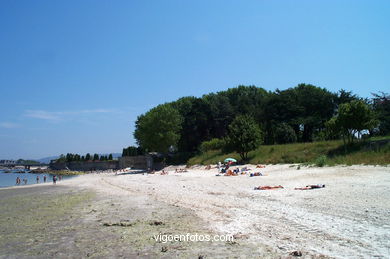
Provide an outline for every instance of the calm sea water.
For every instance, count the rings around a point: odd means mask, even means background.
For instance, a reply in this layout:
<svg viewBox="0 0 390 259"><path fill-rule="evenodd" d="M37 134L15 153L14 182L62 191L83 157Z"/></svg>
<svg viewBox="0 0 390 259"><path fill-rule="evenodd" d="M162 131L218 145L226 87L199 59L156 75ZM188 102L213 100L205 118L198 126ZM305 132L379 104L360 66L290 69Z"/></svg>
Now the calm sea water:
<svg viewBox="0 0 390 259"><path fill-rule="evenodd" d="M39 183L43 183L43 179L45 175L46 175L46 182L52 182L52 175L46 174L39 174L28 173L28 171L20 170L13 170L12 169L10 173L5 173L4 170L0 170L0 188L4 187L15 186L16 184L16 179L18 176L21 180L21 184L19 185L24 185L23 180L23 179L27 179L27 185L36 184L37 182L35 177L39 176ZM62 176L62 180L68 179L76 176ZM21 171L23 172L25 173L21 173ZM58 176L57 179L58 181Z"/></svg>

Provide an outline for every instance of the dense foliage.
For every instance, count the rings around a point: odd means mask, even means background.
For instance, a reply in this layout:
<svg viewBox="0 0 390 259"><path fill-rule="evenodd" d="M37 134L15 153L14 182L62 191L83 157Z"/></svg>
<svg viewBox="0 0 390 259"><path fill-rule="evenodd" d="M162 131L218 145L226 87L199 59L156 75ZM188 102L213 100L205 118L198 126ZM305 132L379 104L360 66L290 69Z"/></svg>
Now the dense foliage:
<svg viewBox="0 0 390 259"><path fill-rule="evenodd" d="M202 152L206 152L211 150L215 150L222 149L226 146L226 141L227 140L223 139L214 138L209 141L204 141L200 146L200 151Z"/></svg>
<svg viewBox="0 0 390 259"><path fill-rule="evenodd" d="M32 165L36 164L40 164L40 162L34 160L30 160L18 159L16 162L16 164L28 164Z"/></svg>
<svg viewBox="0 0 390 259"><path fill-rule="evenodd" d="M370 134L388 134L390 130L390 100L388 95L374 95L373 100L364 100L350 92L343 90L333 93L324 88L317 87L309 84L300 84L295 87L284 90L277 90L273 92L253 86L240 86L216 93L211 93L200 97L184 97L172 102L160 105L139 116L136 122L134 135L139 146L148 151L156 151L165 153L175 151L182 153L194 153L200 150L209 150L213 145L219 147L228 138L229 126L237 117L243 115L251 117L262 132L264 144L300 142L311 142L315 140L321 140L340 139L343 135L339 128L339 123L342 116L337 119L339 111L343 111L346 103L354 103L364 104L364 111L370 119L365 118L365 122L354 131L350 128L350 138L356 138L354 132L360 133L364 130L368 130ZM376 117L379 122L379 128L375 128L373 117ZM356 113L351 116L361 116ZM366 123L368 119L371 123Z"/></svg>
<svg viewBox="0 0 390 259"><path fill-rule="evenodd" d="M139 145L146 150L151 151L156 151L165 153L168 152L171 146L177 146L180 136L180 132L183 120L182 117L178 111L170 105L164 104L156 107L147 112L146 114L139 116L136 122L136 128L134 135Z"/></svg>
<svg viewBox="0 0 390 259"><path fill-rule="evenodd" d="M88 153L84 156L82 156L78 154L67 153L66 155L61 154L59 158L55 161L60 162L65 162L84 161L109 161L113 160L113 158L112 154L107 155L103 155L95 154L92 156Z"/></svg>
<svg viewBox="0 0 390 259"><path fill-rule="evenodd" d="M122 157L131 156L137 156L142 155L144 154L144 150L140 147L130 146L126 148L123 148L122 155Z"/></svg>
<svg viewBox="0 0 390 259"><path fill-rule="evenodd" d="M281 144L291 143L296 142L297 138L296 134L294 130L291 126L286 123L283 122L276 126L275 131L275 139L276 143Z"/></svg>
<svg viewBox="0 0 390 259"><path fill-rule="evenodd" d="M372 101L374 110L377 112L377 117L379 124L378 130L380 135L386 135L390 134L390 95L389 95L382 92L379 94L373 94L374 97Z"/></svg>
<svg viewBox="0 0 390 259"><path fill-rule="evenodd" d="M359 139L363 130L371 131L370 130L377 126L378 122L375 118L374 114L370 107L362 100L353 100L352 102L340 104L337 116L331 119L328 125L334 133L338 132L342 135L344 142L352 143L356 135Z"/></svg>

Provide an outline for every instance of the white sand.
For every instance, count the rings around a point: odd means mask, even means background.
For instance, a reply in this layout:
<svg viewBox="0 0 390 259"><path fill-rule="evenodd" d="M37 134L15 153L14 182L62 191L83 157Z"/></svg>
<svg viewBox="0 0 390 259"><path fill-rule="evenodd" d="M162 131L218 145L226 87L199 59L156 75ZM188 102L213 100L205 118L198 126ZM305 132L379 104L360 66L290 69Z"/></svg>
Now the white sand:
<svg viewBox="0 0 390 259"><path fill-rule="evenodd" d="M206 170L202 167L190 169L188 173L174 173L174 167L167 168L170 174L164 175L157 174L152 175L134 174L119 175L109 174L92 174L61 182L64 185L74 185L93 188L110 195L131 195L131 193L141 193L160 201L191 209L208 224L211 229L217 232L237 235L239 242L260 242L284 254L289 251L299 250L311 256L322 255L339 258L390 258L390 167L361 166L312 168L303 167L298 171L296 166L284 165L271 165L261 170L248 165L255 172L261 172L267 176L251 177L244 175L227 177L223 176L216 177L217 169ZM254 187L260 185L282 185L285 189L277 190L255 191ZM309 184L325 184L327 188L302 191L293 189L297 187L303 187Z"/></svg>

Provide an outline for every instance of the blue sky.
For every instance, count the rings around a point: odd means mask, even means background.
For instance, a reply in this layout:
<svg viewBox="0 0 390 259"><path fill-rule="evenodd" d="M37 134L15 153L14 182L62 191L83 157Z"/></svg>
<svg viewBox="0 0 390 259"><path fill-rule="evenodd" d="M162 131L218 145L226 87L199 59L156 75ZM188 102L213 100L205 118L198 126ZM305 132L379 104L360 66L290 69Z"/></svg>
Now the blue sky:
<svg viewBox="0 0 390 259"><path fill-rule="evenodd" d="M229 1L225 0L201 1L70 1L25 1L1 0L0 8L0 158L37 158L70 152L77 153L99 153L120 152L123 147L135 144L132 134L137 116L158 104L174 100L183 96L197 96L241 85L255 85L270 90L290 88L300 83L309 83L335 91L344 88L364 97L370 97L370 92L389 91L390 81L390 1Z"/></svg>

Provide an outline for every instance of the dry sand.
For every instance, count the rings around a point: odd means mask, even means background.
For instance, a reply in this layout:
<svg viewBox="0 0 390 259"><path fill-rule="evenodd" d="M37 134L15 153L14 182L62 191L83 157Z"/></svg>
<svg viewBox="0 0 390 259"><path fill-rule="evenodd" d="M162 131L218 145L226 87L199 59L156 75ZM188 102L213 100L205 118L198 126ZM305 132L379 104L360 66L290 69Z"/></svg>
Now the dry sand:
<svg viewBox="0 0 390 259"><path fill-rule="evenodd" d="M92 188L106 195L128 196L132 194L144 195L150 199L191 210L205 222L209 230L217 233L234 235L239 244L265 245L268 249L283 257L296 250L302 251L304 257L363 258L390 258L390 167L369 166L329 167L319 168L288 165L270 165L263 169L257 169L252 165L246 165L253 172L262 172L266 176L250 177L246 175L216 177L217 169L205 170L203 166L193 167L185 173L175 173L175 167L165 168L169 175L151 174L98 174L86 175L62 182L65 185ZM285 189L278 190L256 191L252 188L260 185L282 185ZM293 189L297 187L303 187L310 184L325 184L327 188L302 191Z"/></svg>

